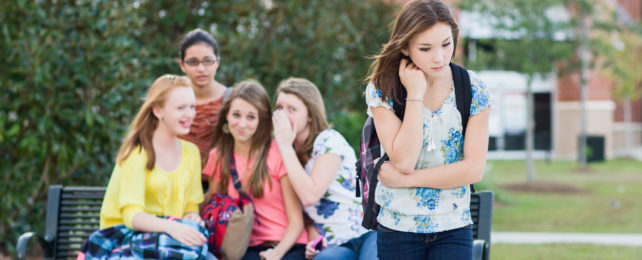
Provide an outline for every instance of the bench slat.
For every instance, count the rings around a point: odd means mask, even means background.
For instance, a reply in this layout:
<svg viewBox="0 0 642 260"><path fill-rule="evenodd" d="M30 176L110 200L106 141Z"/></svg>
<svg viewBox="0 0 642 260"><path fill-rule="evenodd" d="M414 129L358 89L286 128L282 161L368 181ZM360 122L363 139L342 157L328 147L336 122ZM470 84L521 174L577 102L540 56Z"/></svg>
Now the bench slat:
<svg viewBox="0 0 642 260"><path fill-rule="evenodd" d="M80 248L76 249L68 249L68 251L60 251L56 253L56 259L76 259L79 252L80 252Z"/></svg>
<svg viewBox="0 0 642 260"><path fill-rule="evenodd" d="M102 193L63 193L62 195L62 199L102 199L104 198L104 194Z"/></svg>
<svg viewBox="0 0 642 260"><path fill-rule="evenodd" d="M58 230L61 231L74 231L78 230L83 231L93 232L97 230L95 227L86 227L68 226L59 226Z"/></svg>
<svg viewBox="0 0 642 260"><path fill-rule="evenodd" d="M95 212L95 214L79 213L64 213L60 214L60 218L62 219L73 218L100 218L100 214L99 212ZM89 213L91 213L90 211Z"/></svg>
<svg viewBox="0 0 642 260"><path fill-rule="evenodd" d="M63 239L80 238L85 238L89 237L92 233L93 232L85 232L83 233L76 233L72 234L66 233L62 233L58 234L58 239Z"/></svg>
<svg viewBox="0 0 642 260"><path fill-rule="evenodd" d="M102 205L102 201L90 201L72 200L62 200L60 204L64 206L82 205L83 206L87 205L88 206L100 206Z"/></svg>
<svg viewBox="0 0 642 260"><path fill-rule="evenodd" d="M87 225L91 226L95 226L99 225L99 221L97 219L95 220L70 220L64 219L59 221L59 224L66 225L82 225L87 226Z"/></svg>
<svg viewBox="0 0 642 260"><path fill-rule="evenodd" d="M107 187L97 187L79 186L66 186L62 189L66 192L71 191L91 192L105 192L106 188Z"/></svg>
<svg viewBox="0 0 642 260"><path fill-rule="evenodd" d="M61 212L76 212L80 211L87 212L100 212L100 207L74 207L64 206L60 208Z"/></svg>
<svg viewBox="0 0 642 260"><path fill-rule="evenodd" d="M71 247L76 247L80 248L85 242L88 239L85 237L83 238L79 237L78 238L74 240L60 239L58 240L59 246L60 247L64 245Z"/></svg>
<svg viewBox="0 0 642 260"><path fill-rule="evenodd" d="M73 250L74 251L79 251L82 246L82 243L80 242L76 242L76 245L66 245L60 246L59 245L58 250L67 251Z"/></svg>

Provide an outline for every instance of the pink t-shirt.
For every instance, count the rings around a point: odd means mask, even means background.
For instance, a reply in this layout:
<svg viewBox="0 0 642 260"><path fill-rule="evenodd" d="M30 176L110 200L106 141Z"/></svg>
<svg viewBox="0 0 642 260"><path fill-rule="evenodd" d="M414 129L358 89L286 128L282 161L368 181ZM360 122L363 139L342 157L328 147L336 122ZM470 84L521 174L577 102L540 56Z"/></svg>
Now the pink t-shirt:
<svg viewBox="0 0 642 260"><path fill-rule="evenodd" d="M283 164L281 156L276 145L275 141L272 141L270 147L267 158L267 164L268 170L272 184L272 190L266 179L264 183L264 194L262 198L256 198L250 194L254 204L255 212L255 219L249 245L255 246L267 241L281 241L288 224L288 218L286 213L280 179L286 176L286 170ZM242 184L246 183L250 173L245 170L251 167L253 162L253 158L248 159L234 154L236 168ZM215 167L217 155L216 149L212 149L209 155L207 164L203 168L203 175L211 175ZM234 198L238 198L238 193L230 180L228 187L228 195ZM296 243L305 244L308 242L307 233L304 228ZM219 172L215 170L214 175L215 180L219 180ZM260 220L260 226L256 220Z"/></svg>

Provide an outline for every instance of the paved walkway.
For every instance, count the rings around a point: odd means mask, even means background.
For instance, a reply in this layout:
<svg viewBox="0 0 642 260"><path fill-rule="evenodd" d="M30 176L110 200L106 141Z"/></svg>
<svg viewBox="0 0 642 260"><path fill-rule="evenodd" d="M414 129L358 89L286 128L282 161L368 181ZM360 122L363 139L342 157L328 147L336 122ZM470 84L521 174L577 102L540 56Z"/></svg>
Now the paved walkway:
<svg viewBox="0 0 642 260"><path fill-rule="evenodd" d="M554 243L579 243L605 245L628 246L642 246L642 234L594 233L559 233L537 232L492 232L491 237L491 243L531 244Z"/></svg>

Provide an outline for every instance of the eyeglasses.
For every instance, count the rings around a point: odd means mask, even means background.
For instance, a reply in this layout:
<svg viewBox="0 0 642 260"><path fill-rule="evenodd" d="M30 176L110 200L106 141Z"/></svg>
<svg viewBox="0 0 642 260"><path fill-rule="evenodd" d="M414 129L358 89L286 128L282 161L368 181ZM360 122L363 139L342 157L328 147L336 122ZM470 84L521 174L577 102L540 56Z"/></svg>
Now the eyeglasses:
<svg viewBox="0 0 642 260"><path fill-rule="evenodd" d="M184 63L192 67L196 67L200 64L202 64L205 66L210 66L216 63L217 61L218 60L214 59L207 58L201 61L195 58L194 58L184 61Z"/></svg>

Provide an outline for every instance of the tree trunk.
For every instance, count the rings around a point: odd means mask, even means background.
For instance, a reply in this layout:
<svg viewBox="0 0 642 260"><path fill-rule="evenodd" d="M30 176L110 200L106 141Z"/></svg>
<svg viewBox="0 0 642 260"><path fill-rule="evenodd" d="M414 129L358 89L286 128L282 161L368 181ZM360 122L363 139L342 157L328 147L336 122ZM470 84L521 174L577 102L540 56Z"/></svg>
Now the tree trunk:
<svg viewBox="0 0 642 260"><path fill-rule="evenodd" d="M629 98L625 98L623 104L625 127L625 140L626 144L625 148L625 152L627 156L631 155L632 145L633 141L632 124L631 125L632 118L632 114L631 101Z"/></svg>
<svg viewBox="0 0 642 260"><path fill-rule="evenodd" d="M578 48L579 56L581 64L579 89L580 87L580 123L579 144L578 155L581 169L585 169L587 167L586 138L587 134L586 127L587 123L586 112L587 88L588 76L588 69L589 55L587 43L587 22L584 13L580 10L579 19L580 26L579 30L580 44Z"/></svg>
<svg viewBox="0 0 642 260"><path fill-rule="evenodd" d="M533 76L528 76L527 83L526 97L527 101L527 113L526 136L526 141L525 139L526 147L526 166L528 182L532 184L534 181L535 176L535 171L533 155L534 147L534 101L532 87Z"/></svg>

